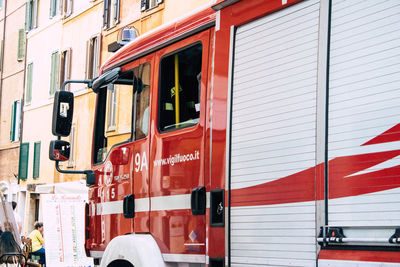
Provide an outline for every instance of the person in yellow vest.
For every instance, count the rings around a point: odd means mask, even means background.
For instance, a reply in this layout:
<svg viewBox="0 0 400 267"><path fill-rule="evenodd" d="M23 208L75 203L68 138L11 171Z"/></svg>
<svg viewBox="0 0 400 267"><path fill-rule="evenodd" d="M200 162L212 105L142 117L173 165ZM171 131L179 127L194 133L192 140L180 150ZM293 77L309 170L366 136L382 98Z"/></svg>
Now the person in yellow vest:
<svg viewBox="0 0 400 267"><path fill-rule="evenodd" d="M32 240L32 254L40 256L39 264L45 264L45 254L43 234L43 223L41 222L35 222L34 224L34 228L36 228L29 234L29 238Z"/></svg>

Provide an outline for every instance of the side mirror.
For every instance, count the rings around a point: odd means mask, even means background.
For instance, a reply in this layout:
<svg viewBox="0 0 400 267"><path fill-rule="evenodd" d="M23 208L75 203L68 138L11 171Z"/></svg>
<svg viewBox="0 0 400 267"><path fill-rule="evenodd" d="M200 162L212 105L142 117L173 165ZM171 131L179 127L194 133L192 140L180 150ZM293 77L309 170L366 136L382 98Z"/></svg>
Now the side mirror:
<svg viewBox="0 0 400 267"><path fill-rule="evenodd" d="M70 143L66 141L62 140L53 140L50 142L49 153L49 159L55 161L65 161L69 159L70 155Z"/></svg>
<svg viewBox="0 0 400 267"><path fill-rule="evenodd" d="M117 80L120 74L121 70L121 68L119 67L117 67L103 74L97 78L93 80L92 87L93 91L96 93L98 92L100 88L107 84L111 83Z"/></svg>
<svg viewBox="0 0 400 267"><path fill-rule="evenodd" d="M72 92L64 91L56 91L54 98L53 112L52 127L52 131L53 135L58 136L67 136L70 134L73 116L74 96Z"/></svg>

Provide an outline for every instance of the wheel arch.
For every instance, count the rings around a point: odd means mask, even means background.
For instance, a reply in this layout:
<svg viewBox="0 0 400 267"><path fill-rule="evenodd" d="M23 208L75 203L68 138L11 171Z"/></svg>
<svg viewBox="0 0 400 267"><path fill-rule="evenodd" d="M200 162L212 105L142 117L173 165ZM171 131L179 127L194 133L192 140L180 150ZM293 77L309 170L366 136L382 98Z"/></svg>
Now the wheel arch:
<svg viewBox="0 0 400 267"><path fill-rule="evenodd" d="M127 267L129 263L136 267L166 267L161 252L156 242L152 236L148 234L130 234L128 235L118 236L111 240L106 249L101 260L100 267L113 267L116 262L125 262Z"/></svg>

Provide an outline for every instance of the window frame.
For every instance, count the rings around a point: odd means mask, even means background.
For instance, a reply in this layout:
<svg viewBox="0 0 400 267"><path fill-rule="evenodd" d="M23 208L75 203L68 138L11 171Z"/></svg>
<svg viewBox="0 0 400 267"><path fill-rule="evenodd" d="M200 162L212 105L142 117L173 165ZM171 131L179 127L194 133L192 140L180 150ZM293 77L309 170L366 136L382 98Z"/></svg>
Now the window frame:
<svg viewBox="0 0 400 267"><path fill-rule="evenodd" d="M19 142L20 140L21 121L22 111L22 104L21 106L22 101L21 100L17 100L13 102L12 107L11 121L10 128L10 141L13 142Z"/></svg>
<svg viewBox="0 0 400 267"><path fill-rule="evenodd" d="M62 85L67 79L68 81L71 77L71 64L72 54L72 50L71 48L67 48L67 49L61 51L60 56L60 61L59 66L60 64L59 71L58 86L60 89ZM68 91L70 90L70 84L67 84L65 89Z"/></svg>
<svg viewBox="0 0 400 267"><path fill-rule="evenodd" d="M107 125L106 130L107 132L114 131L116 130L117 114L118 96L118 92L117 87L113 84L111 85L107 85L113 87L112 91L107 89L107 97L108 101L107 106L107 110L106 114L108 114L107 118Z"/></svg>
<svg viewBox="0 0 400 267"><path fill-rule="evenodd" d="M70 16L73 12L73 0L62 0L62 12L63 18L66 18Z"/></svg>
<svg viewBox="0 0 400 267"><path fill-rule="evenodd" d="M33 29L37 28L38 14L38 1L40 0L27 0L26 6L25 23L25 31L28 32Z"/></svg>
<svg viewBox="0 0 400 267"><path fill-rule="evenodd" d="M155 5L154 6L150 6L152 0L141 0L140 3L140 11L143 12L157 7L164 2L162 1L164 0L153 0L155 1Z"/></svg>
<svg viewBox="0 0 400 267"><path fill-rule="evenodd" d="M92 79L96 77L97 77L99 70L100 66L101 46L101 34L97 34L93 36L86 42L86 59L85 78L88 79ZM96 39L96 45L93 44Z"/></svg>
<svg viewBox="0 0 400 267"><path fill-rule="evenodd" d="M116 26L120 21L120 0L103 0L103 8L104 6L103 13L103 29L106 30L110 29Z"/></svg>

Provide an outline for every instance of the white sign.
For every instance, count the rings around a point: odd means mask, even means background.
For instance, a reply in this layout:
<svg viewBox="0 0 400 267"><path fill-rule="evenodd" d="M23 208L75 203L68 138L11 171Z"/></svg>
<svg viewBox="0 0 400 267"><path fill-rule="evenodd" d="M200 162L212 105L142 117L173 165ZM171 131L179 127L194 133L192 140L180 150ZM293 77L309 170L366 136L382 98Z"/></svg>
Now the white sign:
<svg viewBox="0 0 400 267"><path fill-rule="evenodd" d="M48 194L42 195L43 205L43 212L44 234L45 244L46 266L71 267L94 267L93 259L86 257L84 246L85 242L84 238L85 230L85 203L88 195L62 194Z"/></svg>

